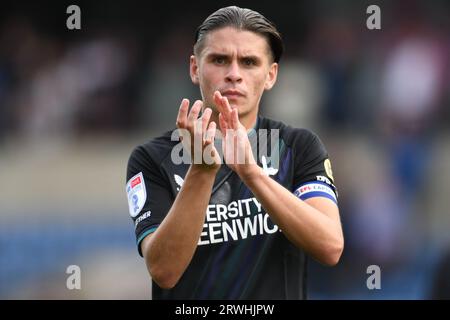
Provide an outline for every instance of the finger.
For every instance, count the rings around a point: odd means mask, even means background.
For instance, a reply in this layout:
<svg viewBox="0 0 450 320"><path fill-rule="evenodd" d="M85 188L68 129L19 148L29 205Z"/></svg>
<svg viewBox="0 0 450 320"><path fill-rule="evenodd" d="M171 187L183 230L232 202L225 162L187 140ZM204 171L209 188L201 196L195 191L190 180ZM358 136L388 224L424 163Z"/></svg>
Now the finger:
<svg viewBox="0 0 450 320"><path fill-rule="evenodd" d="M214 145L214 142L216 130L216 124L213 120L209 125L206 134L205 142L204 147L204 153L206 150L206 154L204 154L205 158L205 160L204 158L206 164L211 165L215 163L217 161L215 160L216 154L216 149Z"/></svg>
<svg viewBox="0 0 450 320"><path fill-rule="evenodd" d="M208 144L212 144L214 142L216 130L217 125L216 124L213 120L209 125L207 130L206 135L205 143L208 145Z"/></svg>
<svg viewBox="0 0 450 320"><path fill-rule="evenodd" d="M215 104L219 112L224 114L225 117L228 118L228 111L223 103L223 98L220 92L219 91L215 91L214 94L213 99L214 97Z"/></svg>
<svg viewBox="0 0 450 320"><path fill-rule="evenodd" d="M217 126L215 122L213 120L209 126L208 131L209 140L208 144L209 144L212 146L211 155L213 158L216 156L216 150L214 145L216 130Z"/></svg>
<svg viewBox="0 0 450 320"><path fill-rule="evenodd" d="M231 128L235 130L238 130L239 126L238 110L237 109L233 109L231 113Z"/></svg>
<svg viewBox="0 0 450 320"><path fill-rule="evenodd" d="M236 149L235 136L234 131L229 128L227 128L224 135L222 146L224 152L225 160L226 158L229 164L234 164L235 162Z"/></svg>
<svg viewBox="0 0 450 320"><path fill-rule="evenodd" d="M187 117L189 105L189 100L187 99L183 99L180 105L179 111L177 117L176 124L177 128L185 128L187 123Z"/></svg>
<svg viewBox="0 0 450 320"><path fill-rule="evenodd" d="M198 100L196 100L191 109L187 118L187 126L191 131L194 127L194 123L198 118L199 114L203 104L202 101Z"/></svg>
<svg viewBox="0 0 450 320"><path fill-rule="evenodd" d="M225 138L226 134L226 130L228 129L227 123L222 113L220 113L219 116L219 123L220 129L222 133L222 134Z"/></svg>
<svg viewBox="0 0 450 320"><path fill-rule="evenodd" d="M227 97L222 97L222 104L224 109L226 113L228 118L232 117L231 116L231 113L233 109L232 109L230 105Z"/></svg>
<svg viewBox="0 0 450 320"><path fill-rule="evenodd" d="M212 110L210 108L206 108L203 113L202 116L202 132L206 133L208 126L208 124L212 114Z"/></svg>

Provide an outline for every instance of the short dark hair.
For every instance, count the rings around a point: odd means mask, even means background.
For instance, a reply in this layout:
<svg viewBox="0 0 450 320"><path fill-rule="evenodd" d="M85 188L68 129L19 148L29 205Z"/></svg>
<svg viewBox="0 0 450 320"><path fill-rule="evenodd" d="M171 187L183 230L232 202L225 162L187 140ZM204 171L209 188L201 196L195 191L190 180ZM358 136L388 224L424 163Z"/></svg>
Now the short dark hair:
<svg viewBox="0 0 450 320"><path fill-rule="evenodd" d="M270 21L261 14L252 10L235 6L228 6L220 9L208 16L202 24L197 28L194 45L194 53L199 55L205 36L211 31L230 26L240 30L250 31L264 36L267 40L271 50L274 61L278 63L284 50L283 42L281 36L274 23Z"/></svg>

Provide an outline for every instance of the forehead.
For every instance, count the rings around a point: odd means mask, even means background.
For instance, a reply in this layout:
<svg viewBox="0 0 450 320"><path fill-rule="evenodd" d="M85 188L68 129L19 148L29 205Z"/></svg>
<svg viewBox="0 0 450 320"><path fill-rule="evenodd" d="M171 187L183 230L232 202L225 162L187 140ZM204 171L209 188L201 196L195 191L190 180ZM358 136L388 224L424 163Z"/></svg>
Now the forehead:
<svg viewBox="0 0 450 320"><path fill-rule="evenodd" d="M246 30L241 30L231 27L224 27L210 32L206 35L204 44L203 53L205 54L212 53L231 54L259 56L270 55L270 50L267 39L263 36L254 32Z"/></svg>

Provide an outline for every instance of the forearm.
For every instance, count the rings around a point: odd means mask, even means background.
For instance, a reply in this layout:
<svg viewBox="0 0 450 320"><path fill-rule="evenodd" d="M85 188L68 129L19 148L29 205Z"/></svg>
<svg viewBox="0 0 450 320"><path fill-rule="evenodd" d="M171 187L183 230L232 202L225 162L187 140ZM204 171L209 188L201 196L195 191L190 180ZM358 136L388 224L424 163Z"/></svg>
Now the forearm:
<svg viewBox="0 0 450 320"><path fill-rule="evenodd" d="M250 189L269 215L274 223L278 225L287 238L296 246L303 249L319 261L325 264L330 265L337 263L343 248L343 236L337 207L332 203L327 204L327 213L318 210L306 202L299 199L288 190L267 175L258 167L252 174L242 178L244 182Z"/></svg>
<svg viewBox="0 0 450 320"><path fill-rule="evenodd" d="M171 287L176 284L190 262L196 249L204 223L206 209L209 202L215 177L215 173L198 170L192 165L185 178L183 185L174 202L168 214L153 235L149 245L145 248L147 251L146 259L149 270L153 278L160 286L167 287Z"/></svg>

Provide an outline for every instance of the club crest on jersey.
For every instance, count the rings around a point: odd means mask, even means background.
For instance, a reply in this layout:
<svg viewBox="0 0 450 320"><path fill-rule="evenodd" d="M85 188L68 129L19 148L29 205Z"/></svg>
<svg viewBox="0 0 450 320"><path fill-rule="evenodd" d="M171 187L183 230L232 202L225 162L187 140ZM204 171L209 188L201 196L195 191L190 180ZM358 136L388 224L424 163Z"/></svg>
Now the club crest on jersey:
<svg viewBox="0 0 450 320"><path fill-rule="evenodd" d="M140 213L143 208L147 198L146 190L142 171L131 178L128 182L126 186L127 195L128 199L129 211L132 218L136 217Z"/></svg>

